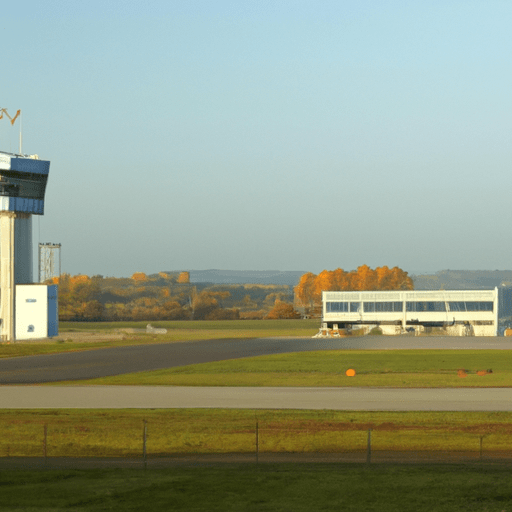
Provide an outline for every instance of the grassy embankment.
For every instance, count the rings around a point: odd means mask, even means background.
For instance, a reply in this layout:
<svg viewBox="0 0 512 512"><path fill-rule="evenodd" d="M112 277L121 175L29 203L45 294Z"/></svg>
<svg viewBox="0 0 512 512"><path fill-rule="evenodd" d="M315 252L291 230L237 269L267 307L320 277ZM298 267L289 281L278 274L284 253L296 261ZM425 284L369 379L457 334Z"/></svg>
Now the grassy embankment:
<svg viewBox="0 0 512 512"><path fill-rule="evenodd" d="M40 457L44 455L44 425L47 433L46 452L47 457L142 457L142 422L147 421L147 452L150 457L178 454L209 453L255 453L255 430L258 421L259 447L260 453L323 453L364 452L367 444L367 430L372 429L372 452L425 450L434 452L445 450L471 452L478 458L481 438L484 452L499 451L509 452L512 445L512 412L481 412L468 414L460 412L374 412L340 411L196 409L120 410L44 410L0 410L0 457Z"/></svg>
<svg viewBox="0 0 512 512"><path fill-rule="evenodd" d="M341 510L349 512L432 512L503 511L512 509L512 497L509 467L417 466L376 466L368 468L349 465L317 465L238 465L233 466L182 468L145 471L141 470L47 471L11 471L2 475L2 495L0 510L72 510L80 512L110 510L140 511L149 507L153 512L202 510L227 512L234 511L296 511Z"/></svg>
<svg viewBox="0 0 512 512"><path fill-rule="evenodd" d="M147 372L142 372L84 381L67 382L78 385L91 384L210 386L280 386L407 387L512 387L512 351L480 350L398 350L384 351L334 350L280 354L207 363ZM346 377L345 372L350 368L357 370L355 377Z"/></svg>
<svg viewBox="0 0 512 512"><path fill-rule="evenodd" d="M17 343L0 343L0 358L95 349L99 348L117 346L204 340L211 339L240 339L270 337L280 336L311 337L318 331L319 320L232 320L230 321L185 321L151 322L152 327L165 328L169 331L165 334L149 334L137 332L124 332L128 330L144 330L148 322L61 322L59 326L59 336L45 342ZM82 332L95 335L94 341L83 342L78 334ZM108 339L113 334L119 335L119 339Z"/></svg>

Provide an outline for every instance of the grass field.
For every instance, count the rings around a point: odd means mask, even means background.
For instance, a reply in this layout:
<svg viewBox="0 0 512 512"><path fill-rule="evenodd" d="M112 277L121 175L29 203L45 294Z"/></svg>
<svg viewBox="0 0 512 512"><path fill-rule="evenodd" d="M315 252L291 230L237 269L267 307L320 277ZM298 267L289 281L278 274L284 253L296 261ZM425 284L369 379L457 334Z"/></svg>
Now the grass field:
<svg viewBox="0 0 512 512"><path fill-rule="evenodd" d="M491 350L403 350L381 351L335 350L269 355L193 365L149 372L142 372L77 382L73 384L179 385L204 386L316 386L425 387L512 387L512 352ZM352 377L346 377L346 369L354 369L357 374Z"/></svg>
<svg viewBox="0 0 512 512"><path fill-rule="evenodd" d="M0 510L19 511L45 510L56 512L72 510L77 512L113 510L189 511L258 512L342 510L349 512L427 512L512 511L512 483L510 477L510 467L468 466L406 466L382 465L369 467L348 465L260 465L181 468L159 470L129 470L17 471L3 472L0 476L1 493Z"/></svg>
<svg viewBox="0 0 512 512"><path fill-rule="evenodd" d="M254 453L256 444L256 423L258 423L258 439L260 453L341 453L362 452L366 450L368 429L372 428L372 446L374 451L409 451L414 450L480 452L480 439L483 435L483 449L487 452L510 452L512 445L512 413L506 412L459 413L453 412L385 412L273 410L189 409L129 410L0 410L0 457L42 457L45 453L49 457L141 457L143 448L143 425L146 420L148 456L157 457L179 454L216 453Z"/></svg>

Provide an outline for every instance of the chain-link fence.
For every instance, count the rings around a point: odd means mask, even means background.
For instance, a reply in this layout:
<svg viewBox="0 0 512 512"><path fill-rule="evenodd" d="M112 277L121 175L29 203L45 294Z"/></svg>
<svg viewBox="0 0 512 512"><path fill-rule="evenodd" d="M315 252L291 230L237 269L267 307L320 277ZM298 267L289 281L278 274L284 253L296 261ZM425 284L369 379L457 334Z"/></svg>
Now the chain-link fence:
<svg viewBox="0 0 512 512"><path fill-rule="evenodd" d="M84 424L68 425L46 423L40 424L19 425L15 422L5 426L0 441L0 459L37 458L48 461L57 458L104 458L135 459L145 462L165 459L188 460L224 460L262 462L297 461L354 462L366 463L379 462L478 462L493 461L512 462L512 433L502 432L490 433L455 431L444 431L440 428L364 429L341 427L290 428L270 422L259 422L229 431L214 425L201 431L188 430L171 425L152 429L151 421L123 424L106 422L102 427Z"/></svg>

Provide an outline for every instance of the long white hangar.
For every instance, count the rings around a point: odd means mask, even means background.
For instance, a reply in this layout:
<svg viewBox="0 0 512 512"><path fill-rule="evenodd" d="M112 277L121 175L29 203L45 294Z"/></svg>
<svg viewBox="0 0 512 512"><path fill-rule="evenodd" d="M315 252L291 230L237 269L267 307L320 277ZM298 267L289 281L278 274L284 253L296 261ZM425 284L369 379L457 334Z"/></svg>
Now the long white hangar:
<svg viewBox="0 0 512 512"><path fill-rule="evenodd" d="M498 289L490 290L420 291L322 291L323 312L322 321L324 328L337 329L363 329L367 331L376 326L380 327L384 334L399 334L407 331L426 332L441 328L445 329L448 335L496 336L498 332Z"/></svg>

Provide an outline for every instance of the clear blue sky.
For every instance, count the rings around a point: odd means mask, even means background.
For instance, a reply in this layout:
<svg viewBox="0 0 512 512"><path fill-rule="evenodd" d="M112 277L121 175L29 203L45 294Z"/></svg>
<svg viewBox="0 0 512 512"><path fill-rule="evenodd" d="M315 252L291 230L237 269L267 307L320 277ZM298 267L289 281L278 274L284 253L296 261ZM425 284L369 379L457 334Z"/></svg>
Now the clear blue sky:
<svg viewBox="0 0 512 512"><path fill-rule="evenodd" d="M183 269L310 270L396 265L411 273L453 269L512 269L510 166L512 162L512 1L319 0L275 1L212 0L122 1L18 1L3 5L2 24L0 107L23 112L23 151L51 161L45 216L34 220L35 241L62 243L63 272L120 276ZM18 131L0 120L0 149L17 151Z"/></svg>

